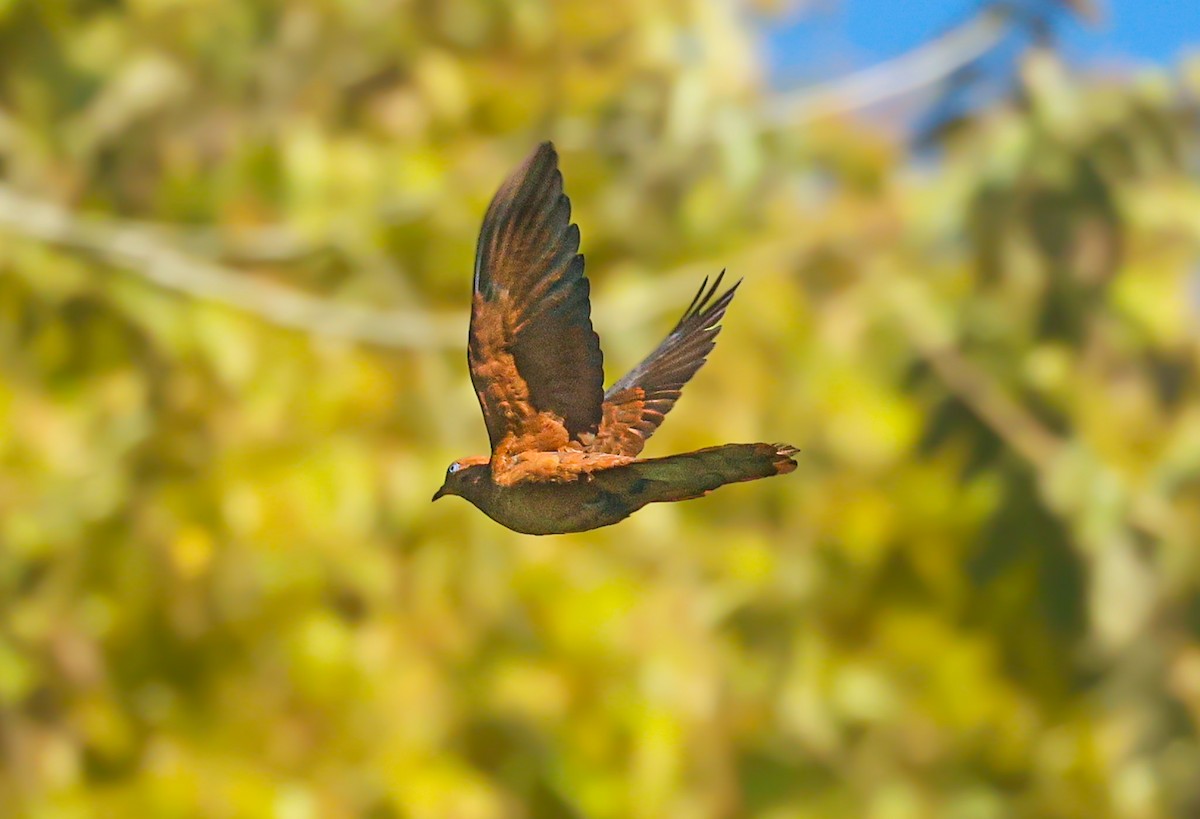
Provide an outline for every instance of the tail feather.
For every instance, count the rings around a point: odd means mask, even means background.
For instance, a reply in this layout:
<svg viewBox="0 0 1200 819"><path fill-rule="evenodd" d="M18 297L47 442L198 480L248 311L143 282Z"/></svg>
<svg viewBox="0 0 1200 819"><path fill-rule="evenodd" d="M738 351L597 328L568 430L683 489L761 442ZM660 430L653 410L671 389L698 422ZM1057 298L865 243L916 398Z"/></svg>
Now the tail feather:
<svg viewBox="0 0 1200 819"><path fill-rule="evenodd" d="M595 478L604 488L639 504L676 501L699 497L725 484L758 479L792 472L798 466L792 456L799 450L788 444L753 443L749 444L729 444L661 458L645 459L595 473Z"/></svg>

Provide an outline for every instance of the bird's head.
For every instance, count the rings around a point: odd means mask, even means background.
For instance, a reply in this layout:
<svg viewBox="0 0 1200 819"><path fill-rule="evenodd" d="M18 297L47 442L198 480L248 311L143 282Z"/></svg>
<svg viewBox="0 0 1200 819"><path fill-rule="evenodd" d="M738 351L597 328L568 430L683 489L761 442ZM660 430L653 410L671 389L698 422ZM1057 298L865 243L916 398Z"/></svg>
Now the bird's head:
<svg viewBox="0 0 1200 819"><path fill-rule="evenodd" d="M446 495L456 495L471 499L477 494L480 487L489 480L489 459L485 456L473 456L454 461L447 468L443 485L433 496L434 501Z"/></svg>

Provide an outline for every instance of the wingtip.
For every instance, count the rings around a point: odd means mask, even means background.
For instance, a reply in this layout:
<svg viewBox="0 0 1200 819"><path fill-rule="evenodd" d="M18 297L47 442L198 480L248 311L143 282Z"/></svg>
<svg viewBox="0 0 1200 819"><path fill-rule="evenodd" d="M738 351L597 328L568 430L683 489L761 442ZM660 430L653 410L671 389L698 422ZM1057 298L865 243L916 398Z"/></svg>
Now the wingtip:
<svg viewBox="0 0 1200 819"><path fill-rule="evenodd" d="M733 284L728 287L717 301L724 301L728 303L744 281L744 277L739 277ZM721 276L717 280L719 283L724 277L726 271L722 270ZM714 286L714 294L716 289Z"/></svg>
<svg viewBox="0 0 1200 819"><path fill-rule="evenodd" d="M691 302L676 326L675 331L687 321L696 317L707 314L714 317L714 322L719 321L720 315L727 308L743 279L740 279L719 296L717 295L727 271L724 267L711 281L709 275L705 277Z"/></svg>
<svg viewBox="0 0 1200 819"><path fill-rule="evenodd" d="M558 153L553 143L549 139L541 142L529 153L512 176L519 178L546 175L549 185L554 183L554 175L558 170Z"/></svg>

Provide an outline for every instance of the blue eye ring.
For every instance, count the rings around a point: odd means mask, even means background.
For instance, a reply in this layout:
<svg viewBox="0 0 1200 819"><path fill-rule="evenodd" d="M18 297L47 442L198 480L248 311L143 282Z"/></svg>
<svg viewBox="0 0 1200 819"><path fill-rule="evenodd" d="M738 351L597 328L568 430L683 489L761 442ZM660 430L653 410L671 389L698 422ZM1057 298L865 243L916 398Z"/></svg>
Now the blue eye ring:
<svg viewBox="0 0 1200 819"><path fill-rule="evenodd" d="M447 470L448 474L453 474L457 472L461 469L461 465L456 462L450 465Z"/></svg>

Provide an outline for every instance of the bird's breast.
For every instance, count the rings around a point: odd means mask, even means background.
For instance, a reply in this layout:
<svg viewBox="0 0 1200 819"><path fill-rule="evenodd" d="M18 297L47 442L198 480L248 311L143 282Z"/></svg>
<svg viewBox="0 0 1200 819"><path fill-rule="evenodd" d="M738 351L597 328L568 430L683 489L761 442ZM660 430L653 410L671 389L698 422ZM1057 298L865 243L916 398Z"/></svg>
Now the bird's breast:
<svg viewBox="0 0 1200 819"><path fill-rule="evenodd" d="M614 523L628 516L633 511L614 496L599 489L591 482L577 480L566 483L534 483L511 486L495 486L475 503L480 509L498 523L518 532L539 535L585 531Z"/></svg>

